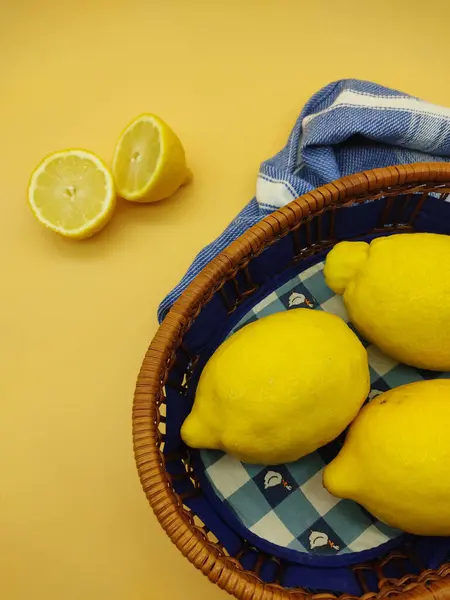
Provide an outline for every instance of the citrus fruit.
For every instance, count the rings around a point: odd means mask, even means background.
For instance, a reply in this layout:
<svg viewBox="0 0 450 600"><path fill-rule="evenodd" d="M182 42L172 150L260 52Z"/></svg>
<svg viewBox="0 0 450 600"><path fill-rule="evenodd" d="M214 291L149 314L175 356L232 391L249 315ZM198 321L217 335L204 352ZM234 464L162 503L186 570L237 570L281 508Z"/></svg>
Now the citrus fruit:
<svg viewBox="0 0 450 600"><path fill-rule="evenodd" d="M396 360L419 368L442 371L450 370L450 236L426 233L411 233L378 238L368 244L364 242L340 242L327 256L324 272L327 285L338 294L342 294L351 321L362 335Z"/></svg>
<svg viewBox="0 0 450 600"><path fill-rule="evenodd" d="M118 193L124 199L137 202L155 202L168 197L175 193L179 187L190 179L190 172L187 168L184 149L179 139L168 125L156 115L145 114L138 117L129 124L123 132L117 144L113 160L113 171Z"/></svg>
<svg viewBox="0 0 450 600"><path fill-rule="evenodd" d="M450 427L450 380L436 379L412 383L395 388L376 397L364 407L351 426L342 449L336 458L324 468L324 485L332 495L358 502L379 519L392 526L414 534L431 536L440 535L450 535L450 438L448 434Z"/></svg>
<svg viewBox="0 0 450 600"><path fill-rule="evenodd" d="M329 313L299 308L268 316L246 326L230 337L218 348L206 365L201 375L192 411L183 424L181 434L187 445L197 448L219 449L234 455L244 462L273 465L296 460L326 444L339 435L357 414L369 391L369 372L366 350L344 321Z"/></svg>
<svg viewBox="0 0 450 600"><path fill-rule="evenodd" d="M32 174L28 189L28 199L31 209L38 221L51 230L64 236L79 239L90 237L104 227L111 217L114 209L116 200L113 179L105 164L94 154L85 150L71 149L52 153L42 161Z"/></svg>

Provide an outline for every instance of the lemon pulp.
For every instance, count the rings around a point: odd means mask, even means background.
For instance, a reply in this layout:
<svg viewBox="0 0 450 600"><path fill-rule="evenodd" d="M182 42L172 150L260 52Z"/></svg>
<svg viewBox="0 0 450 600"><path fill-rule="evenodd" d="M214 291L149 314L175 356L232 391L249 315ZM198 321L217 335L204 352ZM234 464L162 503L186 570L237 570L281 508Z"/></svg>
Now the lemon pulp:
<svg viewBox="0 0 450 600"><path fill-rule="evenodd" d="M189 180L190 173L186 166L185 154L181 142L169 126L161 119L154 115L146 114L138 117L128 125L122 134L117 144L113 161L113 171L116 184L119 195L127 200L141 202L152 202L161 200L173 194L181 185Z"/></svg>

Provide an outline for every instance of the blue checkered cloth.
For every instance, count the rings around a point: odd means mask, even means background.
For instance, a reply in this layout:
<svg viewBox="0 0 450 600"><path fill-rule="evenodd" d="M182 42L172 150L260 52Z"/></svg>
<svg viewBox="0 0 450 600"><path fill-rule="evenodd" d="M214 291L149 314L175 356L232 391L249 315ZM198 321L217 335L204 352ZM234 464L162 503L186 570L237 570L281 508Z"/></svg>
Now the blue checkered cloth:
<svg viewBox="0 0 450 600"><path fill-rule="evenodd" d="M328 85L316 93L305 105L290 135L286 146L276 155L262 164L259 172L255 197L250 201L219 238L201 251L182 280L160 305L157 317L162 320L174 302L186 287L208 262L251 226L276 209L319 186L346 175L377 167L425 161L450 160L450 109L434 105L397 91L370 82L354 80L342 80Z"/></svg>
<svg viewBox="0 0 450 600"><path fill-rule="evenodd" d="M332 497L322 485L322 469L338 454L343 442L344 435L328 445L294 463L274 467L245 464L230 456L217 451L201 451L200 456L213 491L220 499L225 509L230 511L246 531L274 544L299 552L325 556L348 554L373 549L394 541L403 533L389 527L376 519L355 502ZM348 323L349 319L341 296L335 295L326 285L323 274L324 263L320 262L301 273L263 299L246 314L233 331L253 321L273 313L300 307L326 311L337 315ZM359 336L368 353L371 379L371 389L369 400L380 393L403 384L434 378L449 378L450 374L427 371L400 364L383 354L376 346L369 344Z"/></svg>

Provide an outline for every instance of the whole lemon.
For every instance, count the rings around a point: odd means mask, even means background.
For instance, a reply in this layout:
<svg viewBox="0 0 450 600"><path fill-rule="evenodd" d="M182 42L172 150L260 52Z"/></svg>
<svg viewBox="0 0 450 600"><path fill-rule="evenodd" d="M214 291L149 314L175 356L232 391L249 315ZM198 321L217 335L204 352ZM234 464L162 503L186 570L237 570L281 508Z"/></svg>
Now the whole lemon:
<svg viewBox="0 0 450 600"><path fill-rule="evenodd" d="M379 519L390 525L418 535L450 535L450 381L437 379L409 384L395 388L378 396L365 406L351 426L341 452L324 470L324 484L330 493L338 497L354 500L362 505Z"/></svg>
<svg viewBox="0 0 450 600"><path fill-rule="evenodd" d="M356 415L367 396L370 385L366 350L351 329L335 315L308 309L295 309L266 317L246 326L230 337L218 348L205 367L200 379L192 411L182 426L181 436L190 447L218 449L231 453L244 462L273 465L296 460L329 442L341 433Z"/></svg>
<svg viewBox="0 0 450 600"><path fill-rule="evenodd" d="M366 339L377 345L380 349L398 361L420 368L445 371L450 369L450 236L434 234L417 233L396 235L375 239L369 244L362 242L342 242L336 245L327 257L324 272L327 285L338 294L342 294L351 321Z"/></svg>

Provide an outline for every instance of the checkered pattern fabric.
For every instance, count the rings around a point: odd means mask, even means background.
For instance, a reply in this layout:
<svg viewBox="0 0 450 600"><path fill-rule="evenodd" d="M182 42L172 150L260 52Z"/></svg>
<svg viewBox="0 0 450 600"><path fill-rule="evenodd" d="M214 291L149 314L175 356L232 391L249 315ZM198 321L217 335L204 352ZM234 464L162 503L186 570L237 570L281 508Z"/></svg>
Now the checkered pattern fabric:
<svg viewBox="0 0 450 600"><path fill-rule="evenodd" d="M356 503L348 500L340 500L330 495L322 485L322 470L338 453L343 441L342 436L330 444L294 463L273 467L244 464L230 456L217 451L202 451L201 456L208 478L216 494L234 513L243 526L261 538L285 548L320 555L347 554L372 549L402 534L377 520ZM330 312L348 321L348 316L342 298L336 295L326 286L323 274L324 263L320 262L306 270L266 297L247 313L234 330L267 315L297 307L303 307ZM438 373L412 368L396 362L382 353L378 348L361 339L368 351L371 379L371 390L369 399L384 391L403 384L430 378L450 378L450 373Z"/></svg>

